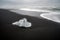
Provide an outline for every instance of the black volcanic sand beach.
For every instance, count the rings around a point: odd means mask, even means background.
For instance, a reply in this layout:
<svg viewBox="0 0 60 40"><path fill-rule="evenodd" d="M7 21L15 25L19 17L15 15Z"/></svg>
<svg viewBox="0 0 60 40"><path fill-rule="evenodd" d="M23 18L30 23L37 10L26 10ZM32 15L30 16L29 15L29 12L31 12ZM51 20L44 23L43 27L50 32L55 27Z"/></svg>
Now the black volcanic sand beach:
<svg viewBox="0 0 60 40"><path fill-rule="evenodd" d="M45 40L50 40L59 39L60 35L60 24L58 23L53 22L42 18L41 19L39 18L34 17L25 15L20 15L13 12L9 11L5 9L0 9L0 25L1 23L0 28L1 32L0 33L3 33L1 34L0 35L2 35L1 37L2 39L6 39L10 40L8 39L15 40L21 40L19 39L24 40L34 39L33 40L35 39L38 40L38 39ZM23 18L27 18L28 21L32 23L32 24L31 28L20 28L19 26L13 25L12 24L12 23L21 19Z"/></svg>

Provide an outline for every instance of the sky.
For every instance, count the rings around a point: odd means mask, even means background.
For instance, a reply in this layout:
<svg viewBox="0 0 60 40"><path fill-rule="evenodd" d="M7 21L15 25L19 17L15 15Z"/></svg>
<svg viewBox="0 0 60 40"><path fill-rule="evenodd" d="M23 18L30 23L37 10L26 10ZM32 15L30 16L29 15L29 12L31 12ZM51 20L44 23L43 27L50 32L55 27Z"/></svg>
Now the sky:
<svg viewBox="0 0 60 40"><path fill-rule="evenodd" d="M0 8L14 8L27 7L31 7L33 8L36 7L38 8L42 6L46 7L44 6L53 7L60 7L60 0L0 0Z"/></svg>

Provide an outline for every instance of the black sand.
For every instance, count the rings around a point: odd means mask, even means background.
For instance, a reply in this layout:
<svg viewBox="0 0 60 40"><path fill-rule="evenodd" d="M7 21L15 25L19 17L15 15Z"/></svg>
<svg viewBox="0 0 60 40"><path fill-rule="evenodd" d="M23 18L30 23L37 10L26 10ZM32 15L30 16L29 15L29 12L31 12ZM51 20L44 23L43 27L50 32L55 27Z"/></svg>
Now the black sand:
<svg viewBox="0 0 60 40"><path fill-rule="evenodd" d="M60 37L60 24L58 23L53 22L42 18L41 19L34 17L23 15L19 15L15 13L4 9L0 9L0 25L1 23L0 27L2 35L1 33L2 37L2 39L6 39L10 40L8 39L15 40L21 40L19 39L23 40L27 40L32 39L34 40L35 39L39 40L37 39L46 40L52 40L59 39ZM18 26L12 25L12 23L19 20L20 19L22 18L27 18L29 22L30 21L32 23L32 27L30 28L21 28Z"/></svg>

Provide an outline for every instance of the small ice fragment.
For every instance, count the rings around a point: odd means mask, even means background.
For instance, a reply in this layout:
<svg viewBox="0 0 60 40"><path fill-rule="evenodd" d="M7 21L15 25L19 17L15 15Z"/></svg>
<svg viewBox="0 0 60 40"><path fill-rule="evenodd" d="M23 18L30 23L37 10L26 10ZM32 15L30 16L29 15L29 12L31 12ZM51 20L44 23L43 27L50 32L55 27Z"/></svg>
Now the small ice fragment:
<svg viewBox="0 0 60 40"><path fill-rule="evenodd" d="M20 20L13 23L11 24L16 25L17 25L21 27L31 27L32 26L31 22L28 22L26 18L22 18L24 19L20 19Z"/></svg>

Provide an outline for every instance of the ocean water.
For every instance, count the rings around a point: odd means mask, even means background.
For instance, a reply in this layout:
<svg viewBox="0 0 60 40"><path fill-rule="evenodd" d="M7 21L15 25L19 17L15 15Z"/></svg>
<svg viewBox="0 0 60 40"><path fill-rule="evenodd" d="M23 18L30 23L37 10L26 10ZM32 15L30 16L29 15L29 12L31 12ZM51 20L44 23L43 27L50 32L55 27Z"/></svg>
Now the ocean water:
<svg viewBox="0 0 60 40"><path fill-rule="evenodd" d="M40 16L46 19L48 19L48 20L52 20L52 21L59 22L60 23L60 0L0 0L0 9L15 9L15 10L9 10L14 12L17 12L19 14L21 12L23 15L36 16L37 15L39 18ZM22 11L31 11L31 13L30 12L22 12L17 10L22 10ZM42 14L38 14L42 12L44 12ZM35 12L35 14L32 11L34 11ZM38 13L36 13L37 11ZM16 10L16 9L18 9ZM35 14L37 14L35 15ZM42 15L44 15L42 16ZM47 13L46 12L47 12ZM52 18L53 17L53 18Z"/></svg>
<svg viewBox="0 0 60 40"><path fill-rule="evenodd" d="M44 8L42 9L47 8L60 8L60 0L0 0L0 8L11 8L9 9L14 8L15 9L23 7L30 8L39 8L37 9L42 8Z"/></svg>
<svg viewBox="0 0 60 40"><path fill-rule="evenodd" d="M44 9L55 11L60 11L60 0L0 0L0 8L7 9L15 9L28 8L33 9L37 9L42 10L40 9L46 10Z"/></svg>

